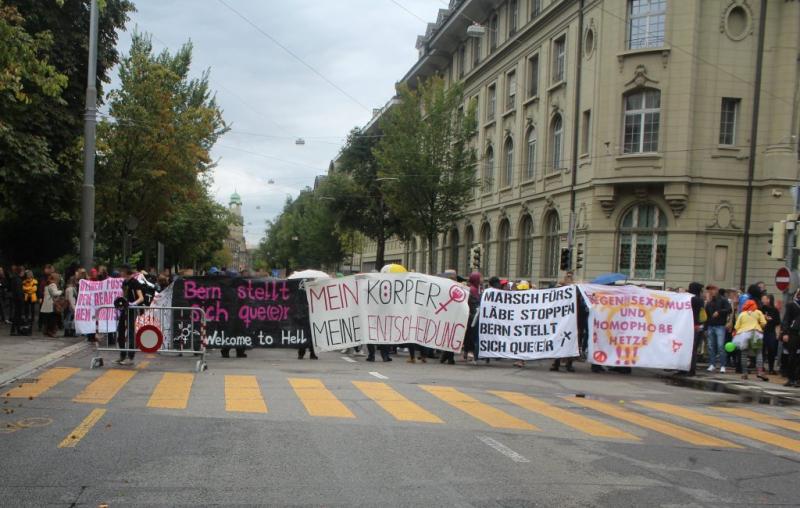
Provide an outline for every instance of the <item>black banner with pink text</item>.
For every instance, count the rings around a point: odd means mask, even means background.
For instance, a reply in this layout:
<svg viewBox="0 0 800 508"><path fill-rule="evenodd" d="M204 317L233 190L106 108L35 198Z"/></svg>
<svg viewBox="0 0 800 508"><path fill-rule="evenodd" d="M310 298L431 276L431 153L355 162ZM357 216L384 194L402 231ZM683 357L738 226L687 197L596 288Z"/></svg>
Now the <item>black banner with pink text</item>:
<svg viewBox="0 0 800 508"><path fill-rule="evenodd" d="M233 278L221 276L185 277L174 282L172 306L202 308L206 312L208 348L232 347L259 348L297 348L307 346L309 335L308 305L302 280L284 280L260 278ZM192 318L199 319L199 315Z"/></svg>

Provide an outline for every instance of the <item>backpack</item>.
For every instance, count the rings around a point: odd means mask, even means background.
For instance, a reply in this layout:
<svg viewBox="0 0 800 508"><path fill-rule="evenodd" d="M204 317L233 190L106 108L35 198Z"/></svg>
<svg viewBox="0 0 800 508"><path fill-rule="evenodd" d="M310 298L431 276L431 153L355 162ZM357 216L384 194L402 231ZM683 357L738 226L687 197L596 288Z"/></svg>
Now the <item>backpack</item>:
<svg viewBox="0 0 800 508"><path fill-rule="evenodd" d="M155 297L156 292L156 288L155 284L151 283L143 274L139 273L136 278L140 284L144 299L143 305L150 306L152 302Z"/></svg>

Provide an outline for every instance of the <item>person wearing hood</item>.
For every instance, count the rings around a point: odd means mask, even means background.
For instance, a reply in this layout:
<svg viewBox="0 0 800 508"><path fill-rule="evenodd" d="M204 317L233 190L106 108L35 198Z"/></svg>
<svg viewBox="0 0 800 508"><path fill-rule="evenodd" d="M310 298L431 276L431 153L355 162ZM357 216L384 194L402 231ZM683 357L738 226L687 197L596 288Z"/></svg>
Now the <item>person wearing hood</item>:
<svg viewBox="0 0 800 508"><path fill-rule="evenodd" d="M469 294L468 301L469 309L468 324L465 336L465 350L468 354L471 348L473 354L473 364L477 363L479 352L478 317L481 297L482 293L482 276L480 272L476 271L471 273L468 280ZM493 276L490 280L490 285L492 280L496 279L499 286L499 279Z"/></svg>
<svg viewBox="0 0 800 508"><path fill-rule="evenodd" d="M735 336L734 341L742 352L740 356L742 375L742 379L748 379L747 364L749 360L749 355L744 353L749 352L754 354L756 358L757 377L765 382L769 380L763 373L763 357L762 353L763 343L763 329L766 324L766 320L763 314L754 300L747 300L743 306L742 311L737 318L735 326Z"/></svg>
<svg viewBox="0 0 800 508"><path fill-rule="evenodd" d="M781 326L782 333L781 340L787 351L787 359L785 370L787 381L783 386L792 387L800 387L800 383L798 381L800 377L800 354L797 353L800 346L800 288L795 293L792 301L787 304Z"/></svg>
<svg viewBox="0 0 800 508"><path fill-rule="evenodd" d="M694 331L690 369L686 374L693 377L696 373L696 367L698 350L703 338L703 327L705 319L701 317L705 312L704 308L705 304L703 297L703 285L697 282L693 282L689 284L688 291L693 295L691 299L691 304L693 316ZM719 348L724 356L724 334L723 336L723 343L719 344ZM711 346L709 343L709 353L713 359L714 357L711 352ZM724 373L724 362L721 370Z"/></svg>

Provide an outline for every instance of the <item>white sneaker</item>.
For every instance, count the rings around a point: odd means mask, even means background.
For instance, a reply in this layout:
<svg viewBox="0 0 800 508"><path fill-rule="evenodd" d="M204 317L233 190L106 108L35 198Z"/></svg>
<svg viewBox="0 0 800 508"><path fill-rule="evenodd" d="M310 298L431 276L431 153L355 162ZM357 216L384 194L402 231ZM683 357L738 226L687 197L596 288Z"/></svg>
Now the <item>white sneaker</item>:
<svg viewBox="0 0 800 508"><path fill-rule="evenodd" d="M720 373L724 374L726 373L726 369L723 365L720 369Z"/></svg>
<svg viewBox="0 0 800 508"><path fill-rule="evenodd" d="M715 370L715 366L713 365L709 365L709 367L707 369L708 372L714 372Z"/></svg>

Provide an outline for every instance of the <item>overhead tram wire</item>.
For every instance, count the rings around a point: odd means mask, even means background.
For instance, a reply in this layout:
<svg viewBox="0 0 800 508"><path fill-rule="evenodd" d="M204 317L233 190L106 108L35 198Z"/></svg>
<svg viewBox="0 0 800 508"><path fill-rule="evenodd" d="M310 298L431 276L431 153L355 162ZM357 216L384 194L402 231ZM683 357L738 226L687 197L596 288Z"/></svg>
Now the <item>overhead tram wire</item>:
<svg viewBox="0 0 800 508"><path fill-rule="evenodd" d="M371 112L371 108L369 108L330 79L298 55L244 15L230 5L224 0L216 0L220 3L280 48L304 66L322 79L332 87L356 104L365 110Z"/></svg>

